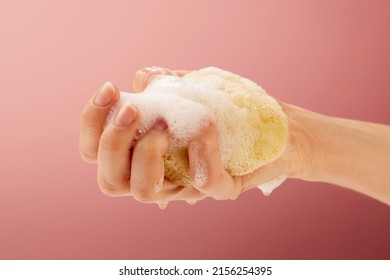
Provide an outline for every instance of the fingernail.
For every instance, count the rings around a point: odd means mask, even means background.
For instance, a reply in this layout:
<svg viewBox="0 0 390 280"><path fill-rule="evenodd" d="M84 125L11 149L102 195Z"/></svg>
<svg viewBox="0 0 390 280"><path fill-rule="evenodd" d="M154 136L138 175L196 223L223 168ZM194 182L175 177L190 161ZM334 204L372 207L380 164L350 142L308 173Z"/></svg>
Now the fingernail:
<svg viewBox="0 0 390 280"><path fill-rule="evenodd" d="M156 74L160 74L165 75L172 74L172 71L166 68L158 66L152 66L150 67L146 67L145 70L146 72Z"/></svg>
<svg viewBox="0 0 390 280"><path fill-rule="evenodd" d="M142 72L139 73L139 78L143 83L143 84L145 87L158 76L163 75L171 75L172 73L170 70L162 67L156 66L151 66L153 67L148 67L144 68Z"/></svg>
<svg viewBox="0 0 390 280"><path fill-rule="evenodd" d="M161 75L172 75L172 71L168 69L161 67L155 66L151 66L153 67L146 67L139 70L135 73L134 81L133 82L133 86L136 91L142 91L147 87L149 83L157 77Z"/></svg>
<svg viewBox="0 0 390 280"><path fill-rule="evenodd" d="M94 99L94 101L95 105L103 107L106 106L111 103L111 102L113 98L113 94L115 89L112 83L108 81L99 89Z"/></svg>
<svg viewBox="0 0 390 280"><path fill-rule="evenodd" d="M142 80L145 87L149 85L155 78L161 75L172 75L172 73L169 69L157 66L153 66L151 67L147 67L143 69L143 73L140 75L143 75Z"/></svg>
<svg viewBox="0 0 390 280"><path fill-rule="evenodd" d="M152 130L159 131L161 132L167 129L168 125L167 124L164 120L160 119L158 119L155 123L152 128Z"/></svg>
<svg viewBox="0 0 390 280"><path fill-rule="evenodd" d="M135 120L137 112L134 106L130 105L123 105L116 115L114 123L117 127L124 127L128 126Z"/></svg>

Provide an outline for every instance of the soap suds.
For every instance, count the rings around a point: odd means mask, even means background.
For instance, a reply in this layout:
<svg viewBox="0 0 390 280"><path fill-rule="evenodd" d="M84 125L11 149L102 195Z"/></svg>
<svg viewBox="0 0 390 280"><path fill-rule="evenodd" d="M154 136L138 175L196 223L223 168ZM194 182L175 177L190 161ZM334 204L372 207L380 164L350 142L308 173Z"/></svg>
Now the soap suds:
<svg viewBox="0 0 390 280"><path fill-rule="evenodd" d="M206 184L207 180L207 173L206 164L204 160L199 158L198 153L199 155L199 148L198 144L193 146L193 151L195 156L194 160L195 164L195 172L193 180L193 186L196 188L201 188Z"/></svg>
<svg viewBox="0 0 390 280"><path fill-rule="evenodd" d="M204 120L208 120L217 128L219 136L219 146L222 164L231 176L245 175L274 160L281 155L286 146L288 133L287 120L279 104L260 87L253 82L232 73L215 68L210 67L189 73L183 77L171 76L159 76L148 85L144 92L136 94L121 92L117 107L129 102L138 109L140 119L139 132L136 136L135 142L151 128L157 119L164 119L168 126L170 140L168 150L165 158L166 168L168 159L179 150L186 149L190 140L198 133ZM188 171L188 156L186 152L175 155L175 162L168 165L175 168L166 173L172 174L173 181L184 186L189 186ZM207 181L206 167L204 163L198 163L196 178L197 184L202 185ZM114 108L108 119L112 118L117 108Z"/></svg>
<svg viewBox="0 0 390 280"><path fill-rule="evenodd" d="M282 175L272 180L257 186L263 193L265 196L269 196L272 192L284 182L288 177L287 175Z"/></svg>

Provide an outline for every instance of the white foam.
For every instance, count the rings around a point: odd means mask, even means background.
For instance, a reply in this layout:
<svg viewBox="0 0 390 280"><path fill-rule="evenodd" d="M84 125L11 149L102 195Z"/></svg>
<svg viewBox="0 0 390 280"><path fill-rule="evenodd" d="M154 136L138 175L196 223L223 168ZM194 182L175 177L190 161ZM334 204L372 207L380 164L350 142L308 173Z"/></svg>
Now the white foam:
<svg viewBox="0 0 390 280"><path fill-rule="evenodd" d="M208 117L207 109L203 106L190 100L181 98L172 94L166 94L163 96L158 96L147 94L134 94L121 92L120 99L121 104L129 103L136 107L140 115L140 120L139 137L151 128L157 119L164 119L167 123L169 130L173 137L173 142L170 144L177 148L186 146L189 140L193 137L195 132L199 130L200 126L200 120L205 119Z"/></svg>
<svg viewBox="0 0 390 280"><path fill-rule="evenodd" d="M263 193L265 196L269 196L272 192L284 182L288 177L287 175L282 175L272 180L257 186Z"/></svg>
<svg viewBox="0 0 390 280"><path fill-rule="evenodd" d="M129 102L138 109L140 116L140 126L138 136L141 136L153 126L154 122L158 119L164 119L167 123L171 138L169 149L170 150L187 146L190 139L200 130L203 120L209 120L217 127L220 137L221 161L225 164L230 157L234 143L240 143L245 147L247 140L225 125L234 123L238 120L245 119L246 110L239 107L225 94L219 90L207 86L210 81L207 83L199 83L199 81L172 76L161 76L156 79L140 94L121 92L120 95L119 105ZM242 123L240 130L248 124Z"/></svg>
<svg viewBox="0 0 390 280"><path fill-rule="evenodd" d="M207 172L206 165L205 161L198 157L199 150L199 146L195 145L194 145L193 149L195 157L194 162L195 160L195 172L192 184L196 188L201 188L206 184L208 175Z"/></svg>
<svg viewBox="0 0 390 280"><path fill-rule="evenodd" d="M167 123L170 138L168 152L173 152L178 149L188 147L188 143L201 129L204 120L210 121L218 130L219 148L222 164L234 176L239 176L252 172L261 166L273 160L282 153L283 133L279 133L276 128L268 129L261 129L268 125L267 120L273 125L273 115L283 114L279 105L260 88L254 83L228 72L212 68L207 68L197 72L181 77L167 75L158 77L150 83L144 91L138 94L121 92L119 101L108 118L112 118L117 108L124 104L129 103L136 107L139 112L140 120L139 130L136 136L135 141L148 131L158 119L163 119ZM205 163L197 159L195 179L195 184L200 187L207 182L207 172ZM280 126L279 130L283 130L283 123L279 124L277 117L275 123ZM257 148L259 144L266 153L262 154ZM257 114L265 107L264 116ZM240 86L240 82L250 87L250 89ZM268 139L264 139L263 132L267 133ZM156 185L157 193L160 188Z"/></svg>

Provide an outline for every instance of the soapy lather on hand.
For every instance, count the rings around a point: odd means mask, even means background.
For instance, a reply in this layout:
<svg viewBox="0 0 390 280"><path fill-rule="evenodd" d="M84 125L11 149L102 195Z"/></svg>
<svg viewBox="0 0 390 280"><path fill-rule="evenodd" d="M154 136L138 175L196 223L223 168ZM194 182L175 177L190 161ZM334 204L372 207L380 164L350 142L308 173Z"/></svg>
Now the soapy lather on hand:
<svg viewBox="0 0 390 280"><path fill-rule="evenodd" d="M193 183L197 185L206 180L207 174L200 172L206 170L199 161L197 171L196 182L191 182L189 174L188 149L188 143L201 128L204 121L210 121L217 129L219 137L219 148L223 166L231 176L247 175L262 166L273 161L280 156L286 147L288 134L287 119L279 104L259 86L253 82L231 73L214 67L210 67L194 71L183 77L168 75L157 77L141 94L121 93L118 106L128 103L136 107L140 115L139 137L149 130L158 119L164 120L167 124L170 138L168 150L164 156L165 176L170 180L180 185L188 187Z"/></svg>
<svg viewBox="0 0 390 280"><path fill-rule="evenodd" d="M118 89L110 82L105 83L85 106L81 115L79 150L84 161L97 164L98 184L102 192L111 196L132 196L139 201L158 204L164 209L169 201L184 200L192 204L207 197L219 200L236 198L243 192L259 186L266 195L287 178L332 183L362 193L390 205L390 176L388 170L390 163L390 126L326 116L275 100L269 96L255 83L231 73L215 68L207 68L191 72L152 67L139 70L134 77L134 89L138 94L120 94Z"/></svg>

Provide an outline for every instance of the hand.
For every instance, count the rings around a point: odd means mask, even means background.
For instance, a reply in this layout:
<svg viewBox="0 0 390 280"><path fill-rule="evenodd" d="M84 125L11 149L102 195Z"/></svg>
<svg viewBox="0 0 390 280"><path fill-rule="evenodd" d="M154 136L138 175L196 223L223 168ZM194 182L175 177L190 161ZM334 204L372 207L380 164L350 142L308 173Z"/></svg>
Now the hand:
<svg viewBox="0 0 390 280"><path fill-rule="evenodd" d="M289 120L290 132L288 145L283 155L273 162L261 167L254 172L244 176L231 176L223 169L218 148L218 133L213 125L203 130L190 142L189 147L190 175L194 187L208 196L218 200L229 199L235 199L242 192L258 186L266 184L278 178L284 178L291 177L300 178L304 173L309 162L305 159L310 157L309 146L310 148L312 140L305 134L305 128L301 126L299 119L304 110L294 106L279 102L287 116ZM160 75L171 75L182 76L188 73L187 71L172 71L164 68L155 67L151 68L144 68L137 72L133 87L138 92L143 91L151 81ZM206 163L207 182L197 182L195 168L197 165L195 158Z"/></svg>
<svg viewBox="0 0 390 280"><path fill-rule="evenodd" d="M125 105L120 108L105 129L103 128L108 113L119 97L119 91L108 81L97 91L92 99L86 104L81 116L79 149L82 157L85 161L97 164L97 181L102 192L110 196L132 196L139 201L159 204L163 209L169 201L184 200L191 204L208 197L220 200L237 198L242 192L283 175L291 175L291 169L292 149L288 148L283 156L272 163L262 167L251 174L243 176L230 176L222 166L218 145L218 133L216 129L211 123L207 123L204 127L189 143L188 152L190 167L190 177L193 183L192 187L179 186L164 178L164 169L163 156L167 149L169 141L167 125L161 120L156 122L152 129L132 145L139 123L139 116L136 108L130 105ZM181 76L186 75L187 71L173 71L163 68L143 68L135 74L133 85L135 92L141 92L157 75L172 75ZM203 167L202 172L208 175L204 180L199 180L197 167Z"/></svg>
<svg viewBox="0 0 390 280"><path fill-rule="evenodd" d="M163 208L167 202L175 200L184 200L193 203L206 197L205 195L194 188L185 188L174 184L164 178L163 156L168 146L168 128L163 121L156 122L152 129L147 133L132 146L133 141L139 124L139 116L137 110L133 106L125 105L119 109L108 125L104 129L104 124L111 108L119 100L119 91L109 81L98 90L90 101L85 106L81 114L79 150L82 157L86 162L97 164L97 179L99 187L104 194L111 196L131 196L142 202L152 202L157 203ZM141 91L136 87L142 83L147 82L142 75L144 69L137 72L134 82L136 90Z"/></svg>

